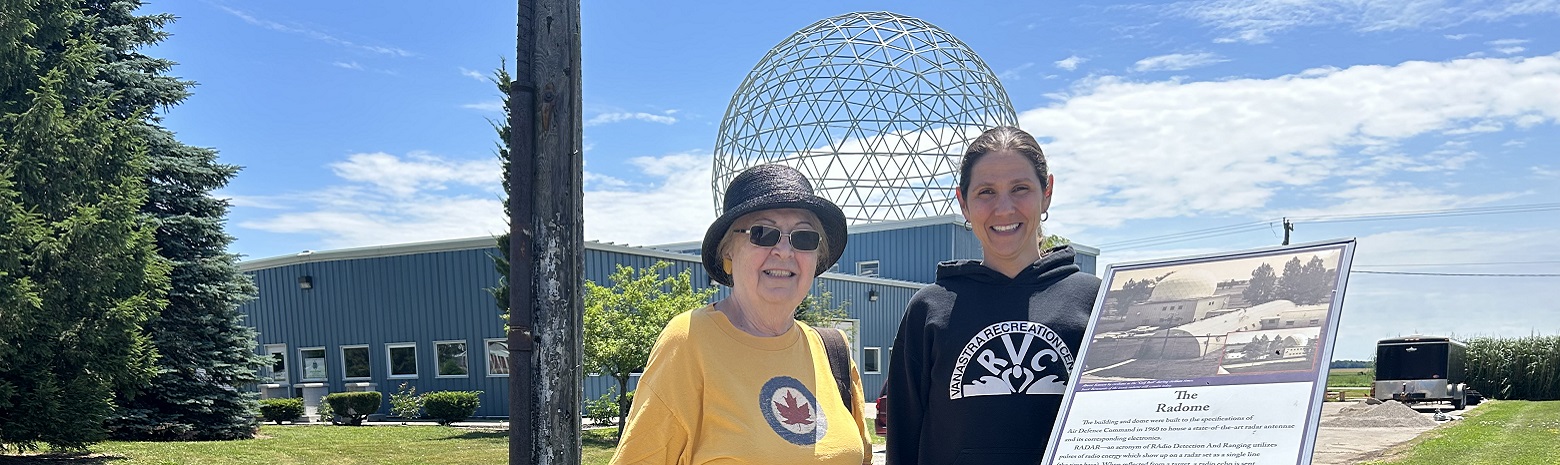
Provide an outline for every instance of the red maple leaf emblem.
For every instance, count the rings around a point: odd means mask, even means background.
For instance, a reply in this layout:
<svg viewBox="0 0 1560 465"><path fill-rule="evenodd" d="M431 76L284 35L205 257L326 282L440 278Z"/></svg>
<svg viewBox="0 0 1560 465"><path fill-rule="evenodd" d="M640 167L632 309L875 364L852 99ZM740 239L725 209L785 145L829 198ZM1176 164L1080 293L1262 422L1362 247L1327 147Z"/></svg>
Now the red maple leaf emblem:
<svg viewBox="0 0 1560 465"><path fill-rule="evenodd" d="M808 425L813 423L812 416L812 410L810 405L804 403L800 405L797 404L797 398L792 395L792 391L787 390L784 398L786 403L775 402L774 404L779 413L784 419L783 423L790 425Z"/></svg>

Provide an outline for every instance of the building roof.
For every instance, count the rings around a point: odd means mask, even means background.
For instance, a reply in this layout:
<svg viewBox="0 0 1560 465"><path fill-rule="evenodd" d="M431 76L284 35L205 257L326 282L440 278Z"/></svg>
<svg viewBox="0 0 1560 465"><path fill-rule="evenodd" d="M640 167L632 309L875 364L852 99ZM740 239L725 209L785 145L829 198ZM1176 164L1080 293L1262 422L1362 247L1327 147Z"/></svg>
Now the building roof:
<svg viewBox="0 0 1560 465"><path fill-rule="evenodd" d="M466 238L318 251L307 250L293 255L284 255L240 262L239 267L243 273L297 264L356 259L389 257L407 255L493 248L497 247L496 238L492 237ZM700 262L699 255L670 252L654 248L631 246L587 240L584 247L588 250L615 252L677 261ZM835 280L866 283L915 289L923 287L925 283L831 272L819 276Z"/></svg>

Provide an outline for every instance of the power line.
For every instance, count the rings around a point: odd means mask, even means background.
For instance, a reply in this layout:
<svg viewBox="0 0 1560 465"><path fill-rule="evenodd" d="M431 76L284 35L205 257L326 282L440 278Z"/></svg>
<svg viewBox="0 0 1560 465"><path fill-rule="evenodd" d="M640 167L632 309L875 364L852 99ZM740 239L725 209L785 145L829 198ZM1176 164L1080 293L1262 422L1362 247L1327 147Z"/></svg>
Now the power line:
<svg viewBox="0 0 1560 465"><path fill-rule="evenodd" d="M1428 267L1451 266L1482 266L1505 265L1523 265L1546 264L1560 264L1560 260L1542 260L1538 261L1516 261L1494 262L1475 262L1453 263L1418 263L1396 264L1362 264L1357 266L1374 267Z"/></svg>
<svg viewBox="0 0 1560 465"><path fill-rule="evenodd" d="M1103 243L1097 246L1102 249L1141 248L1256 231L1265 228L1271 230L1275 224L1286 223L1286 230L1296 223L1337 223L1431 218L1501 214L1532 213L1554 211L1560 211L1560 203L1533 204L1399 211L1276 218L1209 228Z"/></svg>
<svg viewBox="0 0 1560 465"><path fill-rule="evenodd" d="M1393 275L1436 276L1475 277L1560 277L1560 273L1451 273L1429 272L1384 271L1366 270L1351 270L1350 273Z"/></svg>
<svg viewBox="0 0 1560 465"><path fill-rule="evenodd" d="M1560 210L1560 203L1546 203L1542 204L1533 204L1481 207L1472 207L1426 210L1330 215L1322 215L1305 218L1296 218L1295 222L1322 223L1334 223L1364 221L1429 218L1498 214L1529 213Z"/></svg>

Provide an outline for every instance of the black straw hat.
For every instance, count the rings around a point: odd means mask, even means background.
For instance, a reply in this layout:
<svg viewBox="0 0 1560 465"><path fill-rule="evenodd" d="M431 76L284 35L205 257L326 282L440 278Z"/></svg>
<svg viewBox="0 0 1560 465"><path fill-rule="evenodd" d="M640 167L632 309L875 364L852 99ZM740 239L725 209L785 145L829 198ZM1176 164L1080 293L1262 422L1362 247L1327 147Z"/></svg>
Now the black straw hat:
<svg viewBox="0 0 1560 465"><path fill-rule="evenodd" d="M735 220L746 214L763 210L789 208L807 209L822 221L822 231L827 247L827 254L819 257L815 276L824 272L837 262L845 249L847 238L846 220L841 209L829 200L814 194L812 184L798 171L785 165L767 164L752 167L739 174L726 189L723 199L723 212L708 229L702 243L702 256L703 264L710 277L721 284L732 286L732 277L723 268L718 249L722 240L730 231Z"/></svg>

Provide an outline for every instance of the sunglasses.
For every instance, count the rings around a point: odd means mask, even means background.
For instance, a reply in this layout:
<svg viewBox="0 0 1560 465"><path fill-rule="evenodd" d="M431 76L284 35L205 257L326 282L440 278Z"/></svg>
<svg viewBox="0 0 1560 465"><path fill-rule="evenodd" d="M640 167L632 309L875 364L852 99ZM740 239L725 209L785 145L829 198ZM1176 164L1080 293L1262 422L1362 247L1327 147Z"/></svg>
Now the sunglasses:
<svg viewBox="0 0 1560 465"><path fill-rule="evenodd" d="M821 243L822 236L819 232L810 230L799 230L788 233L782 233L778 228L759 225L755 225L745 229L734 230L733 232L748 234L751 243L761 247L773 247L777 245L782 237L788 238L792 248L799 251L814 251L818 249Z"/></svg>

